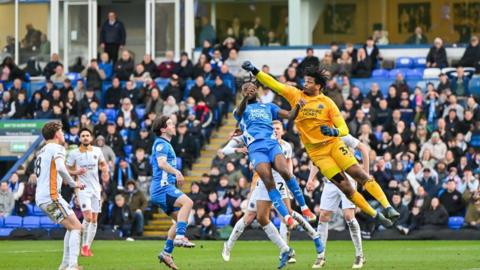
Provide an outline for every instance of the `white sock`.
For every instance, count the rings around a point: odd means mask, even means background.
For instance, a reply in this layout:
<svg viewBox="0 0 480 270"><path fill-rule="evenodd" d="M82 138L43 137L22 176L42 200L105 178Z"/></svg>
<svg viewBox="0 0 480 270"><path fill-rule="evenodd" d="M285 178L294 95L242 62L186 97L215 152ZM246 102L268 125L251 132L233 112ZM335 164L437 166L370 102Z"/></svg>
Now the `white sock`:
<svg viewBox="0 0 480 270"><path fill-rule="evenodd" d="M263 229L267 235L270 240L282 251L280 252L285 252L289 250L289 248L285 241L282 239L278 231L272 222L270 222L270 223L263 227Z"/></svg>
<svg viewBox="0 0 480 270"><path fill-rule="evenodd" d="M64 237L64 246L63 257L61 265L67 265L68 267L69 261L69 247L70 231L67 230Z"/></svg>
<svg viewBox="0 0 480 270"><path fill-rule="evenodd" d="M362 245L361 232L359 224L357 220L353 218L353 220L347 222L353 244L354 244L356 256L363 256L363 249Z"/></svg>
<svg viewBox="0 0 480 270"><path fill-rule="evenodd" d="M305 220L302 215L298 213L296 211L292 211L292 216L299 224L308 234L314 240L317 234L315 230L310 224L310 223Z"/></svg>
<svg viewBox="0 0 480 270"><path fill-rule="evenodd" d="M82 223L82 247L86 245L87 246L89 246L88 242L89 234L90 230L89 229L91 223L87 221L84 219Z"/></svg>
<svg viewBox="0 0 480 270"><path fill-rule="evenodd" d="M95 237L97 230L97 223L90 223L89 230L88 234L87 243L89 247L90 248Z"/></svg>
<svg viewBox="0 0 480 270"><path fill-rule="evenodd" d="M288 229L285 223L281 221L279 231L280 235L285 242L286 243L288 244Z"/></svg>
<svg viewBox="0 0 480 270"><path fill-rule="evenodd" d="M76 267L78 264L78 258L80 247L80 230L72 230L70 231L69 244L69 264L68 262L69 267Z"/></svg>
<svg viewBox="0 0 480 270"><path fill-rule="evenodd" d="M244 230L246 226L245 222L244 221L244 217L243 217L237 221L230 235L228 241L227 239L227 244L230 249L232 249L237 239L240 237Z"/></svg>
<svg viewBox="0 0 480 270"><path fill-rule="evenodd" d="M321 240L325 250L326 250L326 245L328 237L328 222L322 222L320 221L318 225L317 230L320 235Z"/></svg>

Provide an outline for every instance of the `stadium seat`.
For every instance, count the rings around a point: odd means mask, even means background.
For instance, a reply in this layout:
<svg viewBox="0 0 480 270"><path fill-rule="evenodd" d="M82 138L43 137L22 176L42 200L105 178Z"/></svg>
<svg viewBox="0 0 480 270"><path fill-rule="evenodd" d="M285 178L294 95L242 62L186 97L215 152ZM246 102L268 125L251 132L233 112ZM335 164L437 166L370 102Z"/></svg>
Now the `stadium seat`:
<svg viewBox="0 0 480 270"><path fill-rule="evenodd" d="M389 71L385 69L376 69L374 70L373 70L372 74L372 78L388 78Z"/></svg>
<svg viewBox="0 0 480 270"><path fill-rule="evenodd" d="M432 83L436 89L437 85L438 87L439 81L440 80L420 80L422 81L418 81L417 86L421 88L425 93L426 90L426 86L428 83Z"/></svg>
<svg viewBox="0 0 480 270"><path fill-rule="evenodd" d="M4 218L2 217L0 217L0 228L4 226Z"/></svg>
<svg viewBox="0 0 480 270"><path fill-rule="evenodd" d="M38 216L46 216L46 215L40 208L35 205L33 209L33 215Z"/></svg>
<svg viewBox="0 0 480 270"><path fill-rule="evenodd" d="M399 69L400 68L405 68L409 69L413 67L414 63L413 59L409 57L399 57L398 59L397 57L395 64L395 68Z"/></svg>
<svg viewBox="0 0 480 270"><path fill-rule="evenodd" d="M133 149L132 145L125 145L124 147L124 151L126 156L129 157L133 154Z"/></svg>
<svg viewBox="0 0 480 270"><path fill-rule="evenodd" d="M423 70L421 69L410 69L406 71L405 78L406 80L417 79L422 79L423 77Z"/></svg>
<svg viewBox="0 0 480 270"><path fill-rule="evenodd" d="M447 74L448 75L449 73L456 72L456 68L452 67L445 67L447 68L442 68L441 71L441 73Z"/></svg>
<svg viewBox="0 0 480 270"><path fill-rule="evenodd" d="M453 217L449 217L448 226L451 229L457 230L461 228L463 226L464 222L464 217L460 216L451 216Z"/></svg>
<svg viewBox="0 0 480 270"><path fill-rule="evenodd" d="M470 93L476 96L479 96L480 94L480 77L475 77L470 80L469 87Z"/></svg>
<svg viewBox="0 0 480 270"><path fill-rule="evenodd" d="M34 81L36 82L31 82L30 85L31 90L32 94L36 91L42 88L46 85L46 82L44 81Z"/></svg>
<svg viewBox="0 0 480 270"><path fill-rule="evenodd" d="M177 157L176 160L176 169L181 170L182 170L183 162L182 158L181 157Z"/></svg>
<svg viewBox="0 0 480 270"><path fill-rule="evenodd" d="M168 85L170 81L171 80L163 78L159 78L155 80L156 85L157 85L161 92L162 91L163 91Z"/></svg>
<svg viewBox="0 0 480 270"><path fill-rule="evenodd" d="M388 91L389 86L393 83L392 82L391 80L386 80L382 81L379 81L377 82L383 95L387 97Z"/></svg>
<svg viewBox="0 0 480 270"><path fill-rule="evenodd" d="M217 218L216 222L216 226L219 228L222 228L226 226L227 225L229 225L232 217L232 215L219 215Z"/></svg>
<svg viewBox="0 0 480 270"><path fill-rule="evenodd" d="M27 214L30 215L34 215L34 205L32 204L28 204L26 205L27 209Z"/></svg>
<svg viewBox="0 0 480 270"><path fill-rule="evenodd" d="M107 117L107 120L110 121L115 121L116 119L116 110L114 109L105 109L104 111Z"/></svg>
<svg viewBox="0 0 480 270"><path fill-rule="evenodd" d="M0 237L8 237L13 230L13 228L0 228Z"/></svg>
<svg viewBox="0 0 480 270"><path fill-rule="evenodd" d="M184 100L186 100L187 99L192 88L195 84L195 81L193 80L187 80L186 83L184 94Z"/></svg>
<svg viewBox="0 0 480 270"><path fill-rule="evenodd" d="M18 216L10 216L6 218L5 219L5 224L4 226L8 228L14 228L21 227L22 225L22 217Z"/></svg>
<svg viewBox="0 0 480 270"><path fill-rule="evenodd" d="M413 68L426 68L426 58L424 57L416 57L418 58L413 58Z"/></svg>
<svg viewBox="0 0 480 270"><path fill-rule="evenodd" d="M438 68L428 68L424 70L423 78L426 79L438 78L438 77L441 72L442 71Z"/></svg>
<svg viewBox="0 0 480 270"><path fill-rule="evenodd" d="M40 217L40 227L45 228L53 228L57 227L57 223L56 225L49 217L46 216L42 216L44 217Z"/></svg>
<svg viewBox="0 0 480 270"><path fill-rule="evenodd" d="M40 226L40 217L36 216L27 216L23 218L23 227L26 228L39 228Z"/></svg>
<svg viewBox="0 0 480 270"><path fill-rule="evenodd" d="M393 70L389 71L389 76L388 76L391 80L395 80L398 73L401 73L405 79L406 75L406 74L409 69L403 68L397 68L395 69L391 69Z"/></svg>
<svg viewBox="0 0 480 270"><path fill-rule="evenodd" d="M65 74L67 78L71 80L72 82L75 81L76 81L81 78L80 74L78 73L72 72L68 72L70 73Z"/></svg>
<svg viewBox="0 0 480 270"><path fill-rule="evenodd" d="M143 119L145 115L145 108L140 107L136 107L135 110L136 113L138 117L138 119Z"/></svg>

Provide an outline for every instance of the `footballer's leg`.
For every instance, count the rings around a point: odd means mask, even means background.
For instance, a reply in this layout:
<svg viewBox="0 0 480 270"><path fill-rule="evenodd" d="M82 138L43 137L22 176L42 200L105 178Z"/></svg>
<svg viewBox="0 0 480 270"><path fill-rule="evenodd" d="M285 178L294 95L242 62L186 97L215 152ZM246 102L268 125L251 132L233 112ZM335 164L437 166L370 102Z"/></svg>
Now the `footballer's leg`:
<svg viewBox="0 0 480 270"><path fill-rule="evenodd" d="M68 238L68 261L66 270L75 270L80 269L78 265L78 261L80 241L80 235L82 227L81 223L79 221L73 212L60 222L66 229L67 233L64 240L64 248ZM65 258L65 254L64 252L64 260Z"/></svg>
<svg viewBox="0 0 480 270"><path fill-rule="evenodd" d="M283 268L287 264L288 260L292 257L294 253L293 249L289 248L287 244L281 237L278 231L273 223L271 222L269 217L272 204L270 201L266 201L258 200L257 203L257 219L260 224L270 240L282 251L280 261L278 268L279 269Z"/></svg>
<svg viewBox="0 0 480 270"><path fill-rule="evenodd" d="M224 241L224 246L222 252L222 256L225 262L230 260L230 255L232 248L233 250L234 245L237 240L241 235L246 227L247 227L252 223L255 218L257 214L255 208L255 211L252 211L248 210L242 218L237 221L227 241L225 243Z"/></svg>
<svg viewBox="0 0 480 270"><path fill-rule="evenodd" d="M364 170L358 163L351 166L346 169L346 171L349 175L363 186L384 208L386 212L386 216L394 222L400 215L390 204L384 192L380 186L375 180L374 178L364 171Z"/></svg>
<svg viewBox="0 0 480 270"><path fill-rule="evenodd" d="M285 181L289 189L292 193L295 199L300 206L303 214L309 221L315 221L316 217L310 210L306 205L303 193L301 189L295 176L289 171L289 167L287 165L286 159L281 150L279 153L275 153L274 160L274 167L276 171L280 174Z"/></svg>
<svg viewBox="0 0 480 270"><path fill-rule="evenodd" d="M174 205L174 209L179 209L176 220L176 228L174 244L176 246L191 248L195 247L195 244L189 241L185 236L187 225L189 215L193 206L193 201L186 195L177 190L175 193L176 194L180 192L181 194L175 201Z"/></svg>
<svg viewBox="0 0 480 270"><path fill-rule="evenodd" d="M353 204L353 208L349 207L350 208L344 208L344 202L342 199L342 206L345 220L349 229L350 235L355 248L355 259L352 268L354 269L358 269L362 268L365 261L363 253L362 241L361 236L360 227L358 222L355 217L355 209Z"/></svg>
<svg viewBox="0 0 480 270"><path fill-rule="evenodd" d="M272 172L271 165L269 162L262 162L255 165L255 169L264 183L266 188L268 192L268 195L275 208L285 220L288 226L293 226L294 220L289 214L287 208L282 200L280 192L276 189L275 183Z"/></svg>
<svg viewBox="0 0 480 270"><path fill-rule="evenodd" d="M172 254L174 247L173 239L175 238L176 226L176 224L173 224L170 228L167 234L167 238L163 251L159 254L158 258L160 262L165 264L168 267L172 269L178 269L173 260ZM176 219L177 215L177 213L173 213L171 216L175 219Z"/></svg>
<svg viewBox="0 0 480 270"><path fill-rule="evenodd" d="M84 218L82 224L82 241L81 256L89 257L89 245L88 241L90 232L90 227L92 219L92 211L90 210L81 211Z"/></svg>
<svg viewBox="0 0 480 270"><path fill-rule="evenodd" d="M91 250L91 247L97 231L98 221L98 213L92 212L92 218L90 223L88 237L87 242L88 240L88 246L89 256L93 256L93 254Z"/></svg>

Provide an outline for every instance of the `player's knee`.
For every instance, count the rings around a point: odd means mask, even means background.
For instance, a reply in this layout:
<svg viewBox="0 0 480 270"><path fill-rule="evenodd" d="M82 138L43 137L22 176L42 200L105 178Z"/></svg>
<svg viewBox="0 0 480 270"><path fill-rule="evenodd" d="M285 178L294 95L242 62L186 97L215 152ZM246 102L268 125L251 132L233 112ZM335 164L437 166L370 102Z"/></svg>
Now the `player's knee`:
<svg viewBox="0 0 480 270"><path fill-rule="evenodd" d="M353 209L349 209L344 211L344 217L347 222L352 221L352 220L356 218L355 217L354 210Z"/></svg>
<svg viewBox="0 0 480 270"><path fill-rule="evenodd" d="M270 221L268 217L266 216L259 216L258 215L257 220L262 227L263 227L269 224Z"/></svg>
<svg viewBox="0 0 480 270"><path fill-rule="evenodd" d="M255 213L249 213L251 214L247 214L244 218L244 222L246 226L247 224L247 226L251 224L255 218L255 216L256 218Z"/></svg>
<svg viewBox="0 0 480 270"><path fill-rule="evenodd" d="M319 218L320 222L329 222L331 219L331 213L330 211L322 210L320 212L320 216Z"/></svg>

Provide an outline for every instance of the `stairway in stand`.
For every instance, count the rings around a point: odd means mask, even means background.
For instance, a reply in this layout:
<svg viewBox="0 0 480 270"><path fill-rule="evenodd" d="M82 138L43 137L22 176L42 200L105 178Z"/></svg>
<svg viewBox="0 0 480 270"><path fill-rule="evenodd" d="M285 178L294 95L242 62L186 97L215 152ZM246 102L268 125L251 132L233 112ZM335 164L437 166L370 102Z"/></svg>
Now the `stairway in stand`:
<svg viewBox="0 0 480 270"><path fill-rule="evenodd" d="M201 151L201 156L194 164L190 175L185 176L185 182L182 188L182 192L186 193L190 192L191 183L195 181L200 181L202 174L209 173L211 163L217 152L227 141L231 132L235 129L236 122L231 113L223 126L218 131L214 131L210 140L210 144L206 145L206 149ZM144 236L149 237L166 237L168 230L172 223L169 217L163 213L155 213L152 220L148 223L150 224L144 226Z"/></svg>

